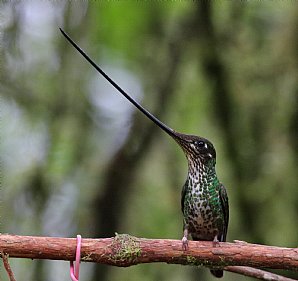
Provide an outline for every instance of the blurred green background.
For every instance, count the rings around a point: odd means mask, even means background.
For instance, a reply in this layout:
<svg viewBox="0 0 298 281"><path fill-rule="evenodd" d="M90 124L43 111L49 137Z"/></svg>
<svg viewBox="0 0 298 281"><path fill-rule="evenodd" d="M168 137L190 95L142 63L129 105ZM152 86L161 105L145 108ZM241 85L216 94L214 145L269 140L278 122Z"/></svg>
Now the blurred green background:
<svg viewBox="0 0 298 281"><path fill-rule="evenodd" d="M60 26L128 92L166 124L180 132L199 135L211 139L217 150L217 174L227 188L230 202L230 223L227 241L237 240L287 247L297 247L298 217L298 152L298 5L293 1L203 1L199 2L123 1L52 1L5 1L0 3L1 13L1 82L1 167L2 179L1 202L1 232L23 235L74 237L79 233L84 237L111 237L115 232L126 233L140 237L182 239L182 215L180 209L180 193L187 174L187 162L180 148L165 134L134 108L101 77L91 67L66 41L58 31ZM80 280L145 280L214 280L207 269L165 264L150 264L119 268L82 263ZM68 280L68 262L10 259L17 280ZM249 278L226 272L223 280L249 280ZM298 278L297 273L278 271L288 276ZM0 280L8 280L2 269Z"/></svg>

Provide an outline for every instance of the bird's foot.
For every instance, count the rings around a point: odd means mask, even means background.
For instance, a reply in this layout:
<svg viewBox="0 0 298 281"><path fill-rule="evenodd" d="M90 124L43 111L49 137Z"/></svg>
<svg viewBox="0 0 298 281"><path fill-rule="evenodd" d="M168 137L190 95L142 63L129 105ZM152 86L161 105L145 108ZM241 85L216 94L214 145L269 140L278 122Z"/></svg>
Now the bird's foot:
<svg viewBox="0 0 298 281"><path fill-rule="evenodd" d="M213 240L212 243L213 243L213 247L220 247L219 241L217 237L217 235L216 235Z"/></svg>
<svg viewBox="0 0 298 281"><path fill-rule="evenodd" d="M188 228L184 226L184 229L182 241L182 247L183 251L187 251L188 249L188 234L189 234L188 232Z"/></svg>
<svg viewBox="0 0 298 281"><path fill-rule="evenodd" d="M183 236L182 241L182 247L183 251L187 251L188 249L188 240L186 236Z"/></svg>

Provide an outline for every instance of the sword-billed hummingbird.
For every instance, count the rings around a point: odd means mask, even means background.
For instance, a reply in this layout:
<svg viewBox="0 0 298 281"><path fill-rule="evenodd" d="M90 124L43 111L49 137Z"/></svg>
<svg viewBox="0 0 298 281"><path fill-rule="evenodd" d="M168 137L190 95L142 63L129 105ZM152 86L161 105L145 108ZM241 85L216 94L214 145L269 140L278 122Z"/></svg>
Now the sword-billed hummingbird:
<svg viewBox="0 0 298 281"><path fill-rule="evenodd" d="M188 161L188 173L187 178L182 190L181 205L183 216L183 231L182 246L185 251L188 249L188 234L194 240L219 242L226 241L226 239L229 217L229 209L227 192L225 188L218 180L215 169L216 159L216 152L214 147L211 142L204 138L197 136L179 133L169 127L163 123L143 107L129 95L104 72L61 28L59 29L65 37L96 70L106 79L127 99L139 110L158 126L175 140L182 149ZM222 277L224 272L220 269L211 269L211 273L216 277Z"/></svg>

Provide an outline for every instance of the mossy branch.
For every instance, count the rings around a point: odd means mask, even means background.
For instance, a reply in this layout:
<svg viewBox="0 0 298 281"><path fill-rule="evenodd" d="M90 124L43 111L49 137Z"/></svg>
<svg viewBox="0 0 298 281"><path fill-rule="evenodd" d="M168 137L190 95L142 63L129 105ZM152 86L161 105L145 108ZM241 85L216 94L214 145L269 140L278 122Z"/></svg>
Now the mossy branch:
<svg viewBox="0 0 298 281"><path fill-rule="evenodd" d="M212 242L202 241L189 241L189 249L183 252L181 240L159 239L152 239L138 238L125 234L117 235L111 238L97 239L82 239L81 256L81 261L105 264L122 267L126 267L142 263L164 262L171 264L176 264L222 268L230 271L239 272L245 268L242 266L261 268L282 269L298 271L298 248L286 248L253 244L244 242L228 243L229 242L220 243L216 248ZM70 238L23 236L0 234L0 252L15 258L66 260L75 260L76 238ZM288 279L270 279L273 280L290 280Z"/></svg>

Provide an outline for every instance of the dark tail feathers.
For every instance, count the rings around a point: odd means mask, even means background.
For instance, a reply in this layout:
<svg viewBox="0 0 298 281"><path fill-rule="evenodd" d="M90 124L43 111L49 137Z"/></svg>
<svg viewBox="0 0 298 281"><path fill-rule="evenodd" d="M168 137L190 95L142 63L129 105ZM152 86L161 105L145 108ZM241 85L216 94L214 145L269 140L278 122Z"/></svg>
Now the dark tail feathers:
<svg viewBox="0 0 298 281"><path fill-rule="evenodd" d="M218 278L224 277L223 276L223 270L210 270L210 271L212 274L214 276Z"/></svg>

